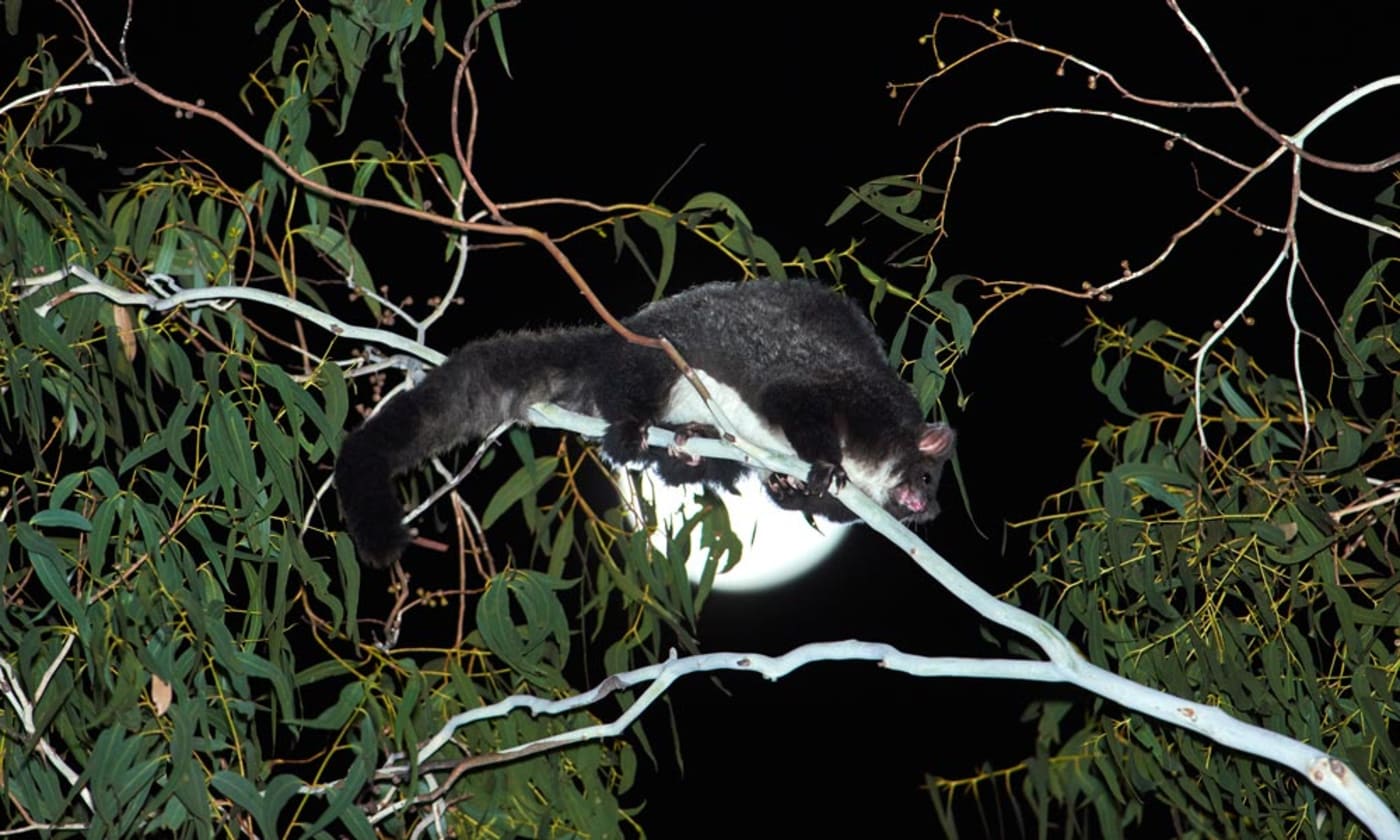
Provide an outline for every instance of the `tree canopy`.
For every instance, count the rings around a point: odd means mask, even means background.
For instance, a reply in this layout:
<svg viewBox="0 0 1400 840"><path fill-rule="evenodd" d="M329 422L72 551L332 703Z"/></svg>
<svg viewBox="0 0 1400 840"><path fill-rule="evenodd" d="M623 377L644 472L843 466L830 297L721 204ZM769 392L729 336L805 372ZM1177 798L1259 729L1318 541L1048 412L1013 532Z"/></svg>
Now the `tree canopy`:
<svg viewBox="0 0 1400 840"><path fill-rule="evenodd" d="M525 2L270 4L246 19L227 9L228 40L172 43L183 63L159 64L179 21L149 22L147 9L59 0L51 9L6 3L0 207L0 753L6 829L64 836L627 836L646 833L649 768L682 766L690 719L665 703L676 682L732 669L776 677L821 660L877 661L907 682L958 675L1024 687L1025 737L966 776L928 775L927 811L950 836L996 822L1006 834L1135 836L1158 819L1190 836L1355 836L1396 831L1397 483L1397 302L1393 293L1400 157L1380 118L1400 76L1368 77L1330 91L1300 126L1274 124L1175 2L1163 8L1205 83L1145 93L1127 72L991 20L939 14L926 35L928 77L889 88L905 119L945 105L960 120L909 156L873 161L820 212L826 226L796 246L724 185L583 196L541 178L527 137L501 136L537 104L510 95L522 45L516 14L552 15ZM958 425L988 392L1094 394L1090 423L1035 465L998 463L971 443L944 498L983 557L975 523L1007 521L1000 605L907 534L872 523L986 619L979 658L938 658L882 638L722 655L698 631L718 574L744 557L724 506L698 489L699 511L670 529L645 497L616 492L645 479L603 465L580 418L553 418L444 458L401 483L420 516L423 544L392 577L362 570L340 520L330 473L344 430L467 335L558 319L600 320L718 273L731 279L817 277L866 305L925 412ZM1133 221L1146 235L1114 274L1015 276L966 264L957 243L966 180L983 178L1003 133L1030 123L1053 150L1058 120L1075 120L1078 155L1109 144L1159 155L1142 167L1166 180L1196 178L1183 210ZM1049 383L1016 368L988 373L972 355L1001 330L1042 342L1050 320L1079 334ZM1075 79L1073 93L1024 86L1030 103L947 104L965 74L1004 61L1027 80ZM1350 262L1320 273L1306 260L1321 224L1347 244ZM1035 511L1001 509L983 474L1044 497ZM1035 436L1065 411L1037 403L1016 413L1016 434ZM754 204L802 202L750 172ZM1009 250L1032 234L1011 203L1001 238ZM1268 300L1276 324L1267 343L1244 330ZM1327 130L1350 118L1373 131L1338 142ZM1178 268L1204 240L1211 274ZM1368 199L1346 204L1328 190L1343 179ZM1235 135L1200 122L1215 113L1236 119ZM736 103L746 95L738 78L713 95ZM685 572L694 551L707 563L698 585ZM1110 266L1123 252L1107 243L1092 258ZM1096 692L1039 690L1060 681Z"/></svg>

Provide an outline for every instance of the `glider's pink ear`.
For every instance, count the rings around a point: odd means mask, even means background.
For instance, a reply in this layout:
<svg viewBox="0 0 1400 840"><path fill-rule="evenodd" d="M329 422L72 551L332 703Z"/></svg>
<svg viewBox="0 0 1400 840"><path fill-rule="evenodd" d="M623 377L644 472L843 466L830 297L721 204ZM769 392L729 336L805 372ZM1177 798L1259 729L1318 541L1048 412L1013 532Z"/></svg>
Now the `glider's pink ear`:
<svg viewBox="0 0 1400 840"><path fill-rule="evenodd" d="M918 441L918 450L927 457L946 457L951 453L956 435L950 427L942 423L931 423L926 425Z"/></svg>

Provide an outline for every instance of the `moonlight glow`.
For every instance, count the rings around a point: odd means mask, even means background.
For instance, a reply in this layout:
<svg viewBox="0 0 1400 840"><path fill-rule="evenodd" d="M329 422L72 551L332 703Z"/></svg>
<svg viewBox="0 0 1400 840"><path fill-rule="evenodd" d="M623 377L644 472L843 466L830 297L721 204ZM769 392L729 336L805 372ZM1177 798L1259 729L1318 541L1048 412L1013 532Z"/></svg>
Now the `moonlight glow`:
<svg viewBox="0 0 1400 840"><path fill-rule="evenodd" d="M755 475L749 474L740 480L737 493L716 491L728 510L731 524L743 545L741 560L733 568L716 576L714 586L716 591L755 591L784 584L804 574L824 560L839 543L850 526L816 518L817 527L812 527L800 513L780 509L767 497ZM696 514L700 509L693 486L668 486L645 474L644 489L655 500L655 509L662 525L655 538L658 548L664 550L666 531L678 531L685 519ZM700 581L708 556L700 545L700 534L697 528L692 534L692 548L687 564L687 572L692 582ZM631 482L624 481L619 483L624 489L633 487Z"/></svg>

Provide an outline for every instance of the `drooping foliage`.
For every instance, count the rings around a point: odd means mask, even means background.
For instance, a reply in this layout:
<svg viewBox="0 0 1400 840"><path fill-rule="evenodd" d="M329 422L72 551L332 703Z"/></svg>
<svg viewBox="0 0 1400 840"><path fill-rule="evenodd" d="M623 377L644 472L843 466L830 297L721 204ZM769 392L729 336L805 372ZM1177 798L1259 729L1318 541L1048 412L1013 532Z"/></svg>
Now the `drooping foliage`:
<svg viewBox="0 0 1400 840"><path fill-rule="evenodd" d="M8 51L13 76L0 98L0 397L0 594L0 811L7 826L94 836L530 836L614 837L637 832L636 748L653 751L646 733L511 756L504 751L598 723L613 705L536 716L524 707L457 724L453 718L522 693L548 700L577 695L611 674L660 660L671 647L694 650L694 626L717 570L739 558L723 507L708 503L668 534L644 499L621 505L591 449L567 435L515 431L481 462L495 486L474 515L440 502L432 515L458 526L457 553L396 580L363 576L336 512L330 469L345 428L402 378L377 369L435 359L435 352L391 332L417 332L448 310L463 275L462 250L484 229L459 224L484 207L448 137L356 134L363 98L380 108L409 98L408 64L444 80L463 69L463 46L508 66L502 16L433 2L335 4L323 14L289 2L270 5L249 35L244 103L180 103L176 117L195 121L179 159L124 134L116 167L89 126L160 108L160 86L108 85L100 68L120 78L120 20L94 8L91 31L66 18L46 33L82 34L98 66L78 62L84 39L33 41L24 16L6 19L31 52ZM679 248L699 247L731 265L735 276L814 274L860 265L853 251L783 260L730 198L703 192L673 210L652 202L598 209L576 230L602 233L665 293ZM429 286L399 289L361 247L402 211L412 212L422 240L394 254L433 253ZM927 314L930 354L918 363L926 407L939 390L940 316ZM684 570L692 540L709 559L705 581L693 587ZM426 470L405 482L415 501L443 481ZM370 339L400 354L383 366L360 349ZM921 342L926 327L909 319L900 333Z"/></svg>
<svg viewBox="0 0 1400 840"><path fill-rule="evenodd" d="M157 140L111 166L92 128L157 101L149 90L107 84L70 39L37 42L14 1L5 7L11 82L0 95L0 660L0 811L7 826L106 836L607 836L638 832L637 749L662 762L645 731L516 757L502 751L600 722L605 706L537 716L522 708L456 726L449 721L520 693L559 699L599 685L606 676L688 650L715 572L740 553L723 508L710 503L656 544L654 510L583 489L616 481L571 435L514 432L481 462L491 488L475 510L439 502L432 515L456 537L445 574L387 581L363 575L339 526L329 472L344 428L403 377L381 370L435 357L417 342L346 333L348 325L376 324L411 334L448 309L463 277L462 249L537 242L525 235L466 226L494 224L449 138L361 127L363 101L404 104L420 86L407 67L442 81L462 69L463 47L508 68L509 16L424 1L333 4L324 14L286 2L269 5L250 34L244 105L186 103L178 112L202 128L177 159ZM1125 325L1092 314L1093 379L1110 413L1075 475L1024 528L1036 569L1013 594L1075 639L1094 663L1171 692L1201 699L1342 756L1395 806L1397 577L1394 567L1396 301L1386 287L1394 263L1378 256L1340 312L1322 373L1266 368L1229 340L1212 347L1197 372L1199 341L1157 321ZM1203 836L1357 836L1357 826L1293 775L1081 696L1033 704L1040 736L1024 763L956 782L929 779L947 829L987 824L965 811L994 806L1025 815L1028 832L1129 836L1164 805L1179 830ZM963 279L941 281L927 258L874 267L858 247L785 256L731 198L703 191L673 209L652 201L596 207L560 226L552 243L599 239L666 293L682 248L724 264L734 276L814 274L871 288L879 316L900 308L890 353L931 411L998 300L974 321ZM864 212L914 238L940 235L942 190L904 174L869 181L831 212L833 226ZM370 259L364 244L407 213L425 238L393 255L431 253L429 288L397 289L399 262ZM94 10L93 57L114 74L120 25ZM693 588L683 568L693 535L708 558L707 579ZM427 470L404 482L415 502L443 480ZM399 353L385 365L366 343Z"/></svg>

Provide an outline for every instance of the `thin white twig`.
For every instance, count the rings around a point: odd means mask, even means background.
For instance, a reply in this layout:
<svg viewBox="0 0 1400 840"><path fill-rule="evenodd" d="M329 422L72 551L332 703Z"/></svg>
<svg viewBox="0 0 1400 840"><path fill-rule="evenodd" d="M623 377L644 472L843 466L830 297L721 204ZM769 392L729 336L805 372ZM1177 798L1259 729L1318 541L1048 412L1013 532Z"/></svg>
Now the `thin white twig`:
<svg viewBox="0 0 1400 840"><path fill-rule="evenodd" d="M1193 390L1196 403L1196 430L1204 453L1208 448L1204 425L1201 383L1204 361L1210 349L1242 314L1274 276L1285 258L1292 256L1285 292L1286 309L1294 332L1293 351L1295 382L1298 389L1306 438L1309 428L1309 417L1300 358L1301 330L1292 299L1295 275L1298 268L1297 203L1300 199L1317 208L1387 235L1400 236L1397 232L1327 206L1312 199L1301 188L1301 151L1306 138L1333 116L1371 93L1400 84L1400 76L1392 76L1375 81L1338 99L1307 123L1304 128L1288 140L1297 147L1292 152L1292 181L1294 188L1291 195L1284 244L1274 262L1230 316L1212 333L1192 357L1196 360ZM1171 3L1178 15L1214 62L1209 45L1176 5ZM1290 148L1280 145L1261 168L1270 164ZM1234 93L1234 87L1221 71L1221 76Z"/></svg>
<svg viewBox="0 0 1400 840"><path fill-rule="evenodd" d="M0 829L0 837L16 836L32 832L79 831L88 829L90 825L84 822L74 822L70 823L53 824L38 823L16 828Z"/></svg>
<svg viewBox="0 0 1400 840"><path fill-rule="evenodd" d="M74 91L98 88L116 87L123 84L112 79L110 73L101 64L96 65L110 77L105 81L96 81L66 84L56 86L21 96L0 107L0 115L4 114L10 110L31 101Z"/></svg>
<svg viewBox="0 0 1400 840"><path fill-rule="evenodd" d="M1068 106L1051 106L1012 114L968 126L935 147L925 160L924 169L950 145L960 140L976 130L1000 127L1013 122L1051 114L1065 114L1098 117L1125 123L1158 133L1176 142L1181 142L1201 153L1243 172L1250 173L1254 168L1192 138L1188 135L1148 120L1112 111Z"/></svg>
<svg viewBox="0 0 1400 840"><path fill-rule="evenodd" d="M1321 211L1366 228L1380 234L1400 239L1400 231L1393 227L1387 227L1366 219L1354 215L1333 207L1314 198L1305 191L1300 191L1299 196L1303 202Z"/></svg>
<svg viewBox="0 0 1400 840"><path fill-rule="evenodd" d="M1303 331L1297 316L1293 300L1297 275L1301 267L1300 245L1296 236L1289 239L1291 254L1285 289L1285 306L1293 332L1292 353L1295 383L1297 389L1303 429L1303 440L1299 442L1302 449L1306 449L1311 431L1311 418L1308 403L1308 394L1303 376L1301 362L1301 346Z"/></svg>
<svg viewBox="0 0 1400 840"><path fill-rule="evenodd" d="M1227 319L1204 342L1196 354L1194 393L1196 408L1196 429L1204 452L1207 448L1202 407L1201 378L1205 360L1212 348L1276 274L1283 260L1291 257L1285 291L1285 301L1293 334L1294 376L1300 399L1305 441L1311 426L1301 362L1301 328L1292 298L1297 273L1301 268L1297 228L1298 204L1300 200L1320 210L1383 235L1400 238L1400 231L1346 213L1319 201L1301 189L1301 164L1304 159L1322 166L1360 171L1376 171L1400 159L1397 155L1371 164L1353 164L1319 158L1303 149L1306 138L1338 114L1368 96L1400 85L1400 75L1385 76L1343 95L1319 112L1292 136L1282 134L1259 118L1244 102L1245 91L1233 82L1203 32L1189 19L1176 0L1166 2L1187 33L1196 43L1231 96L1231 102L1209 103L1238 111L1278 144L1268 158L1255 167L1248 167L1216 150L1154 122L1110 111L1069 107L1038 108L967 126L934 148L919 171L923 173L944 150L978 129L999 127L1020 120L1056 113L1104 117L1163 134L1246 173L1230 190L1216 200L1190 224L1176 232L1157 256L1146 264L1106 283L1086 288L1086 294L1104 299L1114 288L1138 279L1164 263L1181 239L1190 234L1261 173L1287 154L1293 158L1292 190L1288 206L1288 222L1280 231L1286 239L1275 262ZM1105 74L1114 87L1130 99L1162 107L1187 107L1187 103L1142 100L1121 87L1113 76L1080 59L1023 39L995 32L1004 42L1021 44L1058 55L1077 66Z"/></svg>
<svg viewBox="0 0 1400 840"><path fill-rule="evenodd" d="M473 471L488 451L496 445L499 437L515 425L513 421L507 421L499 424L481 439L471 457L465 465L455 473L447 468L440 458L433 458L431 462L436 472L444 479L444 483L438 487L402 518L401 524L407 525L420 516L434 504L453 490Z"/></svg>
<svg viewBox="0 0 1400 840"><path fill-rule="evenodd" d="M1400 489L1376 498L1358 502L1333 512L1329 516L1335 522L1340 523L1346 517L1356 513L1387 505L1393 502L1400 501Z"/></svg>
<svg viewBox="0 0 1400 840"><path fill-rule="evenodd" d="M345 285L355 293L373 300L390 311L398 318L410 324L416 324L415 319L399 306L372 287L367 285L363 286L356 283L353 277L353 273L348 273L345 280Z"/></svg>
<svg viewBox="0 0 1400 840"><path fill-rule="evenodd" d="M455 298L464 278L469 254L469 238L466 232L462 232L457 239L458 259L447 290L443 293L439 302L430 313L417 323L417 335L420 342L426 342L426 332L436 321L442 317ZM454 214L460 216L460 209Z"/></svg>
<svg viewBox="0 0 1400 840"><path fill-rule="evenodd" d="M1268 284L1290 251L1286 241L1272 264L1232 313L1202 342L1201 347L1189 357L1195 360L1193 390L1193 394L1196 406L1196 426L1203 453L1209 450L1204 428L1203 410L1204 406L1201 385L1203 374L1204 361L1208 357L1210 349L1223 337L1233 323L1240 318L1258 295Z"/></svg>
<svg viewBox="0 0 1400 840"><path fill-rule="evenodd" d="M35 690L33 702L38 703L44 695L49 683L71 649L77 634L68 633L60 649L42 676Z"/></svg>
<svg viewBox="0 0 1400 840"><path fill-rule="evenodd" d="M33 718L34 704L25 695L16 674L8 661L0 656L0 693L9 701L17 716L21 727L28 735L36 737L36 746L38 751L64 778L70 785L77 785L80 776L49 743L47 739L39 735ZM79 788L79 795L90 811L95 813L94 801L87 785Z"/></svg>

